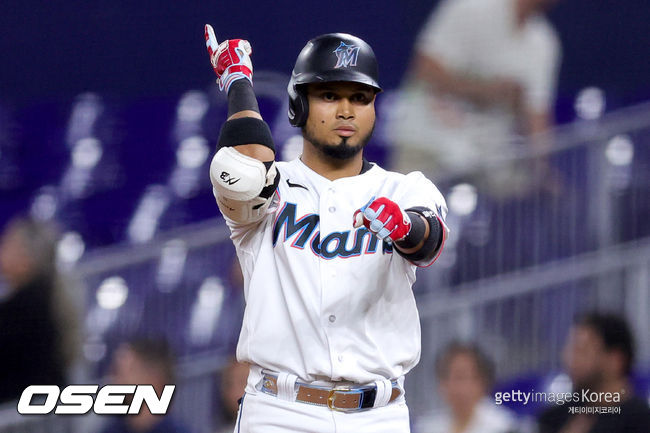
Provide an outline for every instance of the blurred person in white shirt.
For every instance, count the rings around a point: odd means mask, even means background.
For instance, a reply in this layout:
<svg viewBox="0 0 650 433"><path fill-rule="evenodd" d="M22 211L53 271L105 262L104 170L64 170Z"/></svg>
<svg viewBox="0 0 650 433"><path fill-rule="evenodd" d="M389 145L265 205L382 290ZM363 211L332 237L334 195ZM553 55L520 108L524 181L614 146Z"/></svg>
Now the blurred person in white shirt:
<svg viewBox="0 0 650 433"><path fill-rule="evenodd" d="M476 345L457 342L452 342L443 349L436 360L436 371L440 392L446 404L445 409L420 419L416 424L415 433L509 433L518 431L515 416L508 410L500 406L488 397L488 392L491 388L494 376L494 365Z"/></svg>
<svg viewBox="0 0 650 433"><path fill-rule="evenodd" d="M443 0L425 25L416 42L413 73L407 78L389 128L396 146L396 171L420 170L438 179L446 174L466 174L486 159L511 155L518 143L537 136L532 142L536 147L545 147L549 144L538 135L548 130L551 125L556 83L561 54L561 47L556 32L544 15L544 11L558 0ZM496 195L510 195L528 191L532 179L530 169L511 163L490 171L485 183L480 175L477 183ZM538 178L548 170L544 161L538 165Z"/></svg>

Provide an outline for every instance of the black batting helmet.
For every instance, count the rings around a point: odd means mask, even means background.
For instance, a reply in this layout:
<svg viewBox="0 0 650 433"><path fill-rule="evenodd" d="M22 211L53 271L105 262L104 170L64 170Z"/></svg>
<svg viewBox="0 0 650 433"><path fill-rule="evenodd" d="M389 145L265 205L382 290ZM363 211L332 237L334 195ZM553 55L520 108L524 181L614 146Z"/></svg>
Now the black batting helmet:
<svg viewBox="0 0 650 433"><path fill-rule="evenodd" d="M310 83L343 81L360 83L370 86L377 92L382 91L378 83L378 69L376 57L372 49L366 42L359 38L345 33L331 33L319 36L309 41L300 53L295 64L288 86L289 104L288 116L290 123L294 126L303 126L307 119L309 110L306 93L303 85Z"/></svg>

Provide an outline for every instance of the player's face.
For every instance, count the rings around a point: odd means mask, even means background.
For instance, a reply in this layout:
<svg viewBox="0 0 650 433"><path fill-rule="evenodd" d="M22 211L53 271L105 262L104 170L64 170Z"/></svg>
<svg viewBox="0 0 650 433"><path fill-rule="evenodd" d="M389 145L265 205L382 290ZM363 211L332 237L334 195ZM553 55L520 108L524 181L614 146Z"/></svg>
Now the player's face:
<svg viewBox="0 0 650 433"><path fill-rule="evenodd" d="M307 90L309 109L309 114L306 124L303 128L303 135L306 140L327 156L337 159L350 159L359 153L367 143L373 131L375 122L375 109L374 105L375 93L371 87L362 84L349 82L324 83L310 84Z"/></svg>

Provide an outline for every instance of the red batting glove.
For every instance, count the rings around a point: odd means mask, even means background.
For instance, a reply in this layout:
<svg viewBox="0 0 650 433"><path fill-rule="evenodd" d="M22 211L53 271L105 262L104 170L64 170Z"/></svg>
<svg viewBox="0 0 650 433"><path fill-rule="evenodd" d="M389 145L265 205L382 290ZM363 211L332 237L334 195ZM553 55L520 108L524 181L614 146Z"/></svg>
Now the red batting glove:
<svg viewBox="0 0 650 433"><path fill-rule="evenodd" d="M220 90L224 90L228 91L232 83L239 79L247 79L252 83L252 74L253 68L250 56L252 53L252 49L248 41L241 39L236 39L226 40L219 45L210 24L205 24L205 33L206 45L212 66L217 76L217 80Z"/></svg>
<svg viewBox="0 0 650 433"><path fill-rule="evenodd" d="M396 203L385 197L381 197L376 199L373 197L367 204L355 212L354 217L354 227L357 228L363 225L380 239L389 243L402 239L409 233L411 226L411 222L409 216Z"/></svg>

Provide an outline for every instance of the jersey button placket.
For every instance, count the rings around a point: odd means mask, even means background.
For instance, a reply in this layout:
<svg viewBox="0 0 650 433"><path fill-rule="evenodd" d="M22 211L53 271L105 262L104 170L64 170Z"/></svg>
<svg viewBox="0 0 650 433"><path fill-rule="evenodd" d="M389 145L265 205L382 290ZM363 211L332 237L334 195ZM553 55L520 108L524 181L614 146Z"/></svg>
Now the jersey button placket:
<svg viewBox="0 0 650 433"><path fill-rule="evenodd" d="M340 283L337 279L338 275L337 269L340 264L335 258L328 260L321 260L321 265L324 272L321 274L325 278L322 289L325 302L323 320L324 318L325 331L328 337L331 361L333 369L332 375L336 376L340 374L340 367L343 362L343 357L341 353L341 334L342 330L339 326L341 322L341 317L335 309L338 308L334 302L341 290ZM321 233L332 233L338 225L338 220L340 216L336 214L338 206L336 190L332 185L326 189L321 197L320 205L321 219ZM322 234L321 239L327 236Z"/></svg>

